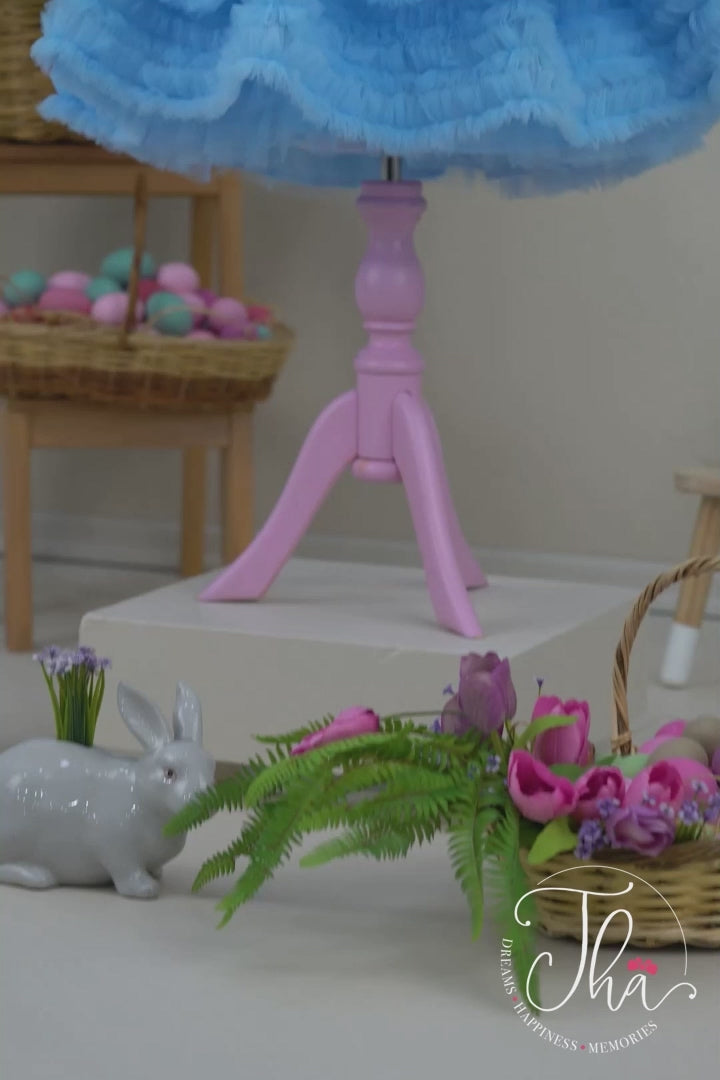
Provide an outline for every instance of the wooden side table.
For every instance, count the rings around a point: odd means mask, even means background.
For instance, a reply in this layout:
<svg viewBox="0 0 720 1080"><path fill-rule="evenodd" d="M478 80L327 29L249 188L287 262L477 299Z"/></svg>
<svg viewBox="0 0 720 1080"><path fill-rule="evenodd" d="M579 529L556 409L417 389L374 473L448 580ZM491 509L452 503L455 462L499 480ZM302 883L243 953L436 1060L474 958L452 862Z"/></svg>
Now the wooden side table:
<svg viewBox="0 0 720 1080"><path fill-rule="evenodd" d="M5 629L8 650L25 651L32 647L31 519L30 456L33 447L115 447L180 448L183 452L182 535L179 569L188 577L203 570L206 499L205 482L207 449L220 448L222 468L223 559L230 563L249 543L253 531L252 406L216 414L177 414L81 405L72 402L12 401L5 409L2 440L5 553ZM221 294L241 298L244 292L242 245L242 183L236 174L221 174L205 184L158 170L147 170L148 195L191 198L190 258L206 287L211 287L216 262ZM138 164L93 146L0 144L0 195L134 195Z"/></svg>
<svg viewBox="0 0 720 1080"><path fill-rule="evenodd" d="M682 585L661 671L661 681L668 686L680 687L685 685L690 677L699 635L712 583L712 575L707 575L686 580ZM678 472L675 476L675 485L678 491L701 496L689 556L714 556L720 552L720 468L699 467Z"/></svg>

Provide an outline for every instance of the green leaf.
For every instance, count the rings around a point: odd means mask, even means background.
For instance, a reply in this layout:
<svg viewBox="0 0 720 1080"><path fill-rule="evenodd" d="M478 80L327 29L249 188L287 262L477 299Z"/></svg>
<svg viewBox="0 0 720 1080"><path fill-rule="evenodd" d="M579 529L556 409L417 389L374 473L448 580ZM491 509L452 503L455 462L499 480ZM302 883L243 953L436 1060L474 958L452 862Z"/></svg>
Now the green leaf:
<svg viewBox="0 0 720 1080"><path fill-rule="evenodd" d="M577 779L584 773L588 771L589 766L582 766L572 763L557 763L549 766L550 771L555 775L566 778L573 781Z"/></svg>
<svg viewBox="0 0 720 1080"><path fill-rule="evenodd" d="M577 844L577 834L572 830L568 816L551 820L542 830L537 837L528 855L528 862L532 865L538 865L547 861L559 853L574 850Z"/></svg>
<svg viewBox="0 0 720 1080"><path fill-rule="evenodd" d="M632 754L625 756L617 755L611 763L619 769L626 778L633 778L647 765L649 754Z"/></svg>
<svg viewBox="0 0 720 1080"><path fill-rule="evenodd" d="M517 736L515 744L515 748L524 748L530 745L535 738L540 734L551 729L571 726L577 722L577 716L553 715L535 718L528 726L528 727Z"/></svg>

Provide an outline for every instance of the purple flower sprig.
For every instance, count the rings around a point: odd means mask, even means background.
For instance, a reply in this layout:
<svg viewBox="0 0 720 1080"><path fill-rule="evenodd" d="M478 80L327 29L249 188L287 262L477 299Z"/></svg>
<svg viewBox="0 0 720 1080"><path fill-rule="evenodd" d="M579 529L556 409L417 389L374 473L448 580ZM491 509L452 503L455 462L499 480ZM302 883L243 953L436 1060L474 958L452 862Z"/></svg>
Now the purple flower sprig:
<svg viewBox="0 0 720 1080"><path fill-rule="evenodd" d="M98 657L94 649L83 645L75 650L63 650L53 645L34 655L34 659L40 664L52 703L58 740L75 742L87 746L93 745L97 722L104 695L106 670L110 667L109 659Z"/></svg>

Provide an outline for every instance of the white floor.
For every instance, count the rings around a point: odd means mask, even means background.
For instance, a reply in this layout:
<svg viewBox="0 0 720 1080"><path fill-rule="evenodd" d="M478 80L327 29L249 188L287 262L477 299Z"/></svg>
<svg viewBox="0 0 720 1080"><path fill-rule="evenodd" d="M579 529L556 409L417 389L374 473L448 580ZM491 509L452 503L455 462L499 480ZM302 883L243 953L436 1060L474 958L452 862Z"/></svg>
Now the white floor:
<svg viewBox="0 0 720 1080"><path fill-rule="evenodd" d="M0 1076L5 1080L125 1080L129 1077L195 1080L201 1070L212 1076L246 1075L254 1080L368 1080L434 1080L445 1071L570 1080L631 1074L641 1080L679 1076L691 1061L699 1075L716 1075L719 1046L717 952L692 951L686 975L698 989L696 1000L677 993L658 1021L658 1032L617 1062L585 1059L539 1041L529 1029L523 1031L500 981L499 940L490 919L471 952L464 901L449 871L444 843L424 846L413 858L394 864L352 860L309 872L290 864L222 932L216 931L215 901L228 887L222 880L196 896L189 888L201 859L227 845L237 832L236 815L220 815L190 836L185 851L167 867L161 900L154 904L125 900L108 890L66 889L37 894L6 888L0 898ZM39 565L36 570L37 644L74 642L82 612L165 584L167 575ZM0 743L51 731L45 687L30 657L0 653ZM583 985L557 1021L553 1012L543 1018L552 1031L595 1044L639 1029L649 1018L634 996L618 1018ZM656 720L720 708L719 623L707 623L693 686L680 694L651 687L647 705ZM555 959L542 975L545 1001L561 1001L578 967L578 946L568 942L545 943ZM653 954L669 987L685 977L679 950ZM646 628L659 666L668 620L656 616Z"/></svg>
<svg viewBox="0 0 720 1080"><path fill-rule="evenodd" d="M34 572L35 602L35 630L37 647L52 643L72 644L76 641L81 617L86 612L159 587L174 580L172 575L160 571L64 565L45 562L36 564ZM31 656L8 653L0 646L0 748L27 737L53 732L46 690ZM710 619L703 628L696 665L690 685L684 690L666 690L656 682L649 685L646 716L636 718L645 727L648 721L660 723L668 719L720 712L720 621ZM653 670L658 672L669 625L668 616L656 615L647 619L643 630L655 659ZM598 660L609 667L610 657Z"/></svg>

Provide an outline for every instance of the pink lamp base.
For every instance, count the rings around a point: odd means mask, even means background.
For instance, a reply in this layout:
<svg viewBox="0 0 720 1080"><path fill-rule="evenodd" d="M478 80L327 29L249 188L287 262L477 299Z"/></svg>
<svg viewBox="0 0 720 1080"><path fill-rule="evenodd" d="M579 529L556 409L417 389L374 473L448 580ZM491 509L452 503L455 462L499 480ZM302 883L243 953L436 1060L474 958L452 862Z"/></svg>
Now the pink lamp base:
<svg viewBox="0 0 720 1080"><path fill-rule="evenodd" d="M437 427L421 391L422 359L412 344L412 333L424 302L424 277L413 243L413 233L426 205L419 182L371 182L364 184L357 204L369 230L369 245L356 279L356 297L369 338L356 360L357 387L335 399L322 412L309 432L275 509L249 547L206 588L200 598L207 601L256 600L264 594L295 549L336 480L349 467L356 478L372 482L402 482L405 488L424 566L430 597L439 623L469 639L483 635L467 591L487 583L463 535L450 494Z"/></svg>

